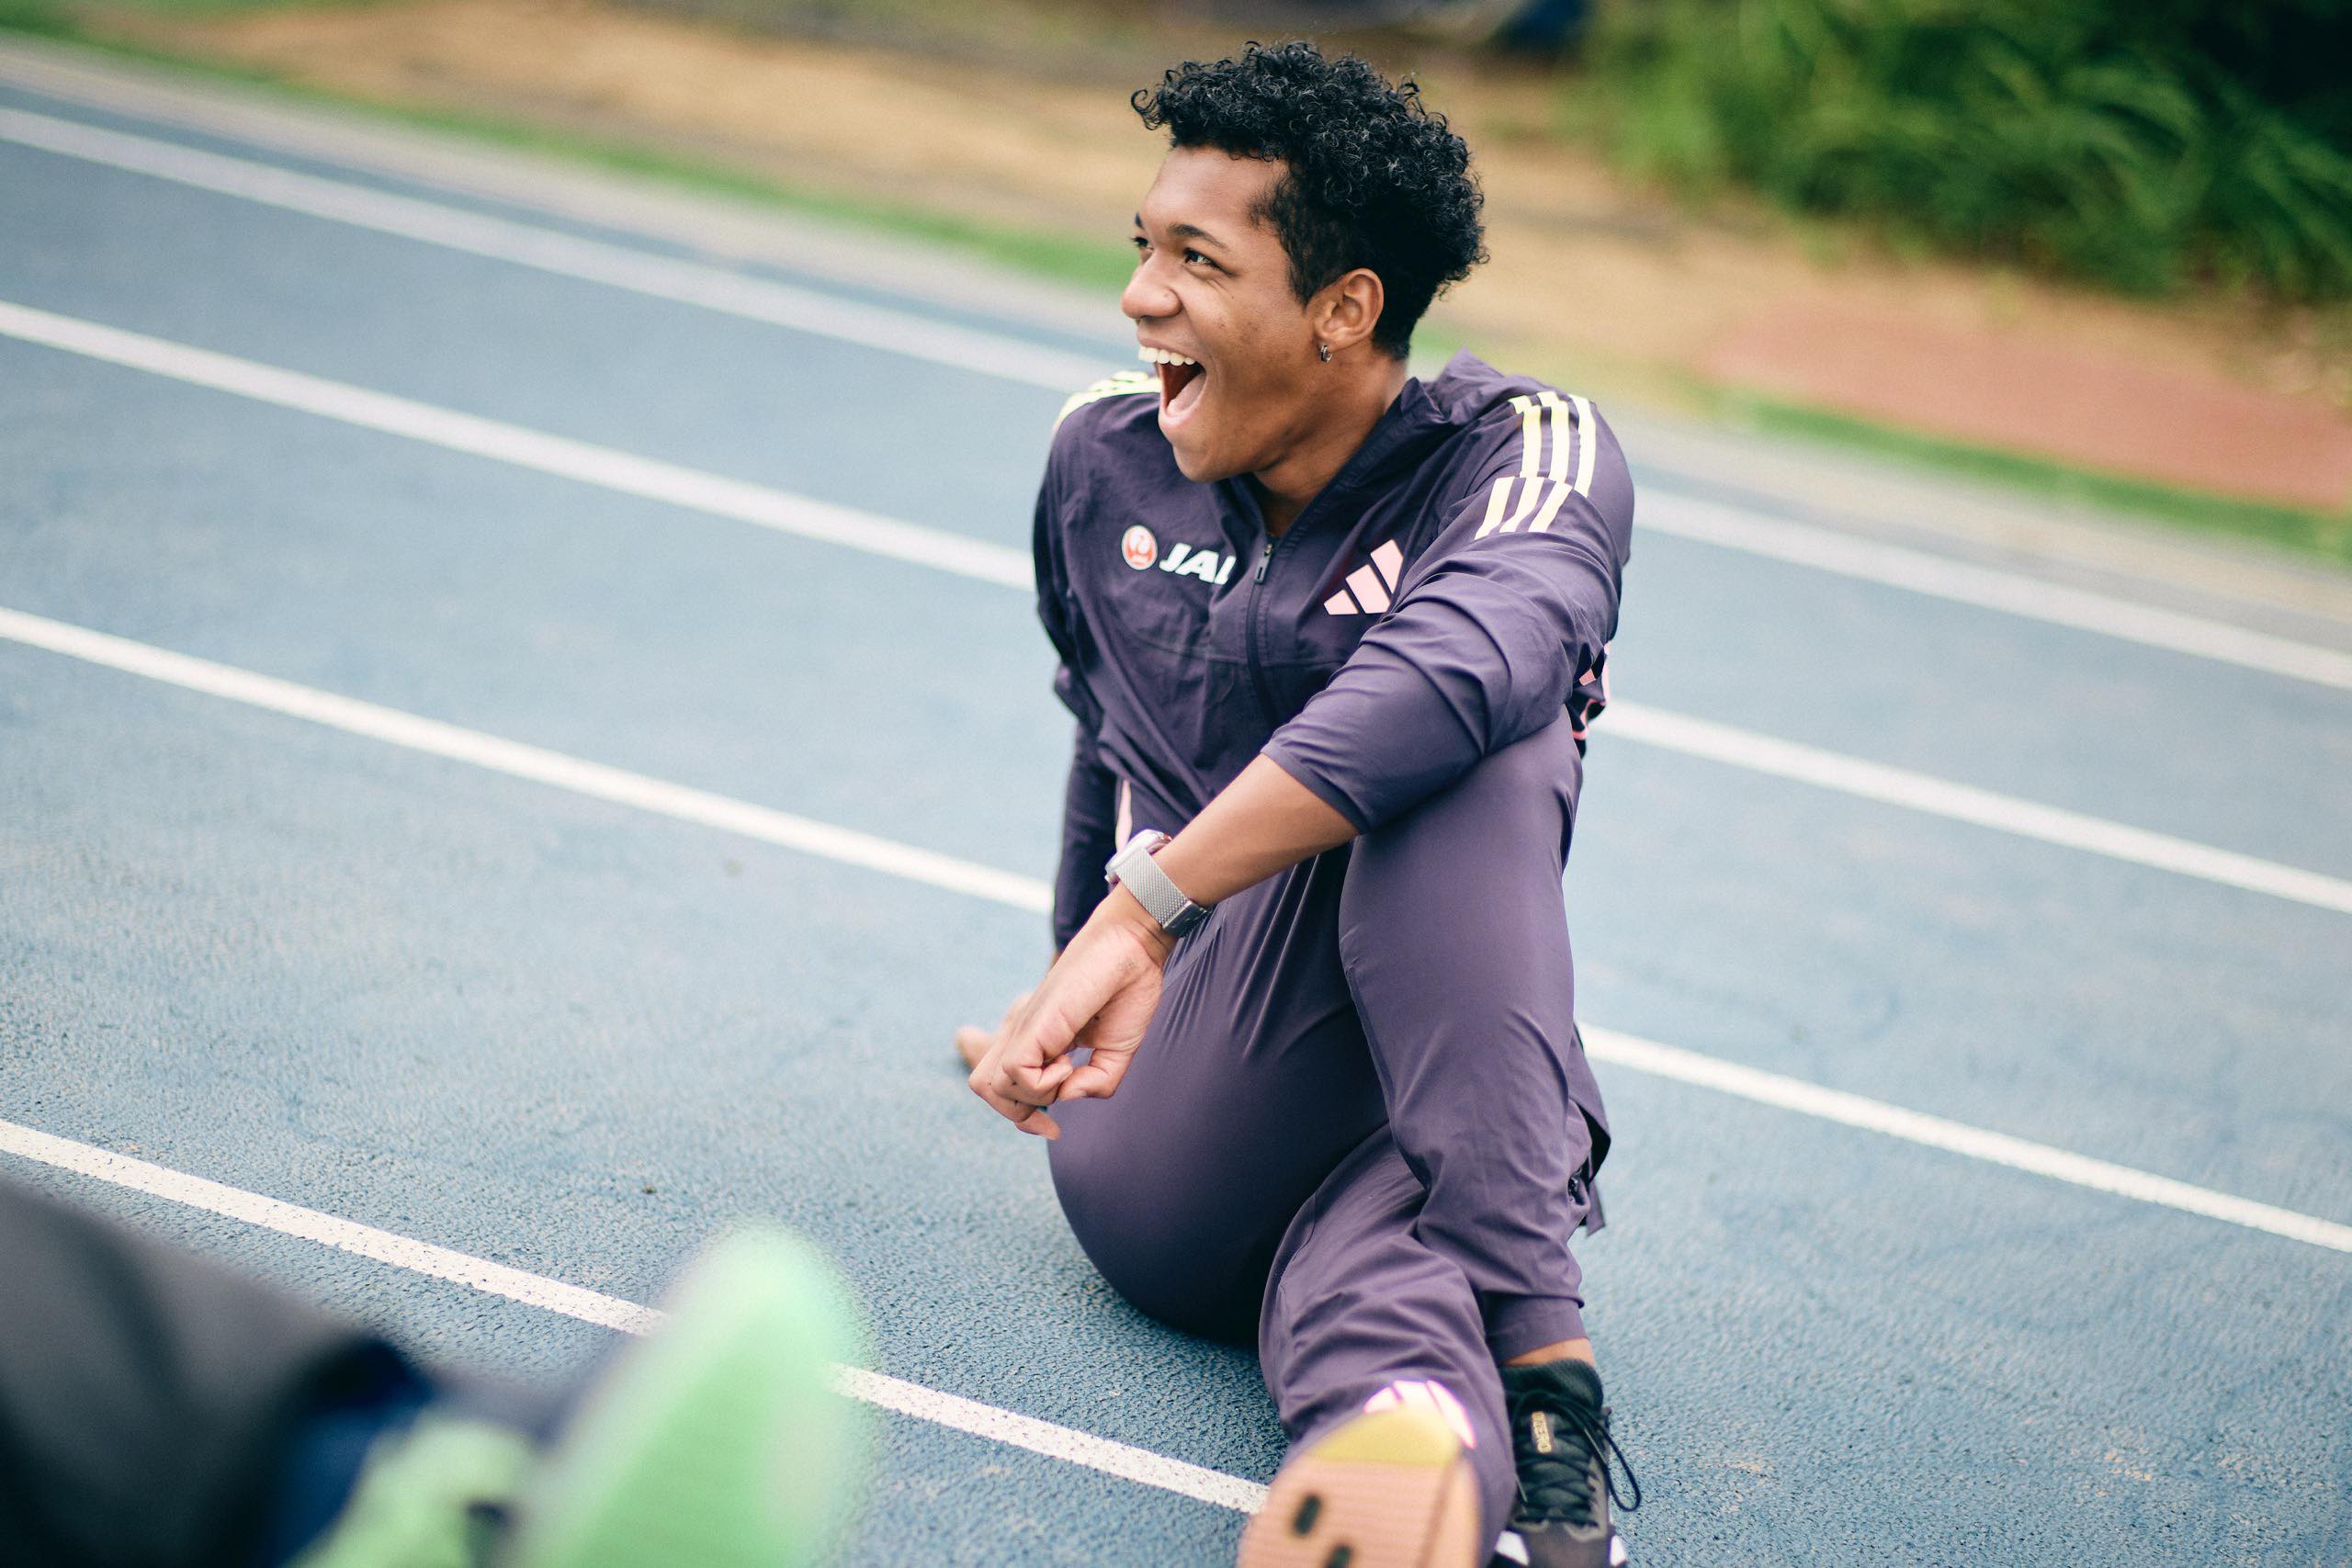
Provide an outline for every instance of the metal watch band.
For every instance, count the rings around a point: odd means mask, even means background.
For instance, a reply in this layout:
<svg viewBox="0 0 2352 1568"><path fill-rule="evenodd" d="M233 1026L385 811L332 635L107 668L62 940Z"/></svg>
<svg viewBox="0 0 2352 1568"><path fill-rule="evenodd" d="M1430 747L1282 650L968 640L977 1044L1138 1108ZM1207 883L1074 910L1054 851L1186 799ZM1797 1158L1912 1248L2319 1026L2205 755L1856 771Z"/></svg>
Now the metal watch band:
<svg viewBox="0 0 2352 1568"><path fill-rule="evenodd" d="M1170 937L1182 939L1206 919L1210 908L1192 902L1156 863L1153 852L1170 840L1168 835L1153 829L1137 832L1108 863L1105 880L1125 886Z"/></svg>

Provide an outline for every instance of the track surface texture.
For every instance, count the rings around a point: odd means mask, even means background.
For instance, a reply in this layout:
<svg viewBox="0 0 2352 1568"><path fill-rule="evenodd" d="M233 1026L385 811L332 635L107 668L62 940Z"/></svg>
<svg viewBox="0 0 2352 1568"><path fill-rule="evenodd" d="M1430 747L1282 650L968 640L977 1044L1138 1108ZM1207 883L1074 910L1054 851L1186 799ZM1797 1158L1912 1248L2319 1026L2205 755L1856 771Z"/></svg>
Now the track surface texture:
<svg viewBox="0 0 2352 1568"><path fill-rule="evenodd" d="M1125 1474L1083 1443L1062 1458L921 1414L890 1414L852 1563L1204 1565L1230 1561L1249 1493L1279 1461L1280 1434L1248 1356L1170 1334L1115 1300L1065 1233L1042 1156L969 1098L947 1042L1035 979L1046 935L1023 890L1049 874L1068 736L1027 595L1015 586L93 356L0 334L0 609L111 637L1009 874L994 894L653 808L0 637L0 1121L628 1303L647 1303L703 1238L739 1215L779 1218L840 1258L871 1312L875 1370L896 1381L1182 1462ZM1606 1176L1611 1226L1581 1250L1618 1428L1651 1501L1630 1523L1640 1564L2352 1562L2352 914L1610 733L1599 725L1567 896L1589 1024L2280 1210L2317 1225L2302 1239L2064 1179L1603 1058L1619 1142ZM1058 394L1017 365L1132 358L1108 299L1092 321L991 310L989 286L894 290L831 264L800 272L356 162L119 93L36 91L0 61L0 110L316 177L874 309L944 344L996 333L1006 374L492 257L0 138L0 302L916 525L1016 562ZM2352 870L2352 691L1663 531L1678 497L1765 516L1736 470L1652 468L1628 434L1645 506L1611 671L1626 701L2345 881ZM431 1356L534 1377L565 1377L610 1347L611 1327L33 1157L0 1167L387 1327ZM2143 602L2258 631L2324 636L2167 582Z"/></svg>

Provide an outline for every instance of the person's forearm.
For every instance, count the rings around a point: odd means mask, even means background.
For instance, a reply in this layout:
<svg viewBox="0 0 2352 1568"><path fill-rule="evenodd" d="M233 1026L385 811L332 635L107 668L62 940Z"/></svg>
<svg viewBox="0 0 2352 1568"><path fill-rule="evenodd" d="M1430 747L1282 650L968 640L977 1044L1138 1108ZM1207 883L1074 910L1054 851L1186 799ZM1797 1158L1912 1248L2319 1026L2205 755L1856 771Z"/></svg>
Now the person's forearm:
<svg viewBox="0 0 2352 1568"><path fill-rule="evenodd" d="M1304 860L1351 840L1358 831L1349 820L1271 759L1258 757L1154 858L1176 886L1196 904L1212 905Z"/></svg>
<svg viewBox="0 0 2352 1568"><path fill-rule="evenodd" d="M1055 878L1050 930L1052 944L1057 952L1085 921L1103 896L1102 866L1118 846L1114 841L1116 781L1097 757L1090 739L1082 730L1076 739L1064 797L1062 850Z"/></svg>
<svg viewBox="0 0 2352 1568"><path fill-rule="evenodd" d="M1061 1129L1043 1108L1071 1099L1102 1098L1114 1094L1159 1002L1164 971L1176 943L1126 886L1111 887L1034 993L1016 1006L991 1043L972 1030L958 1036L959 1048L974 1065L969 1083L977 1094L1024 1132L1051 1138ZM1353 840L1355 825L1269 758L1257 758L1155 857L1177 887L1199 904L1215 904L1295 863ZM1069 1053L1082 1039L1090 1059L1078 1066ZM970 1048L984 1042L984 1055Z"/></svg>

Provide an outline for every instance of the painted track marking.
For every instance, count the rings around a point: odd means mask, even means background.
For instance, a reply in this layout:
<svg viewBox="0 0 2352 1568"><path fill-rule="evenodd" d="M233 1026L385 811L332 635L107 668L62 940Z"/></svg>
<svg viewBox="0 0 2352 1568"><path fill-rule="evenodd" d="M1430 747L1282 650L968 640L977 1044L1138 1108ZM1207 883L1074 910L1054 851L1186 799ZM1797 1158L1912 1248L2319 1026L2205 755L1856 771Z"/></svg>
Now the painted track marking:
<svg viewBox="0 0 2352 1568"><path fill-rule="evenodd" d="M2130 826L1642 705L1612 701L1592 732L1596 739L1621 739L2065 848L2343 913L2352 913L2352 882Z"/></svg>
<svg viewBox="0 0 2352 1568"><path fill-rule="evenodd" d="M1919 1111L1599 1027L1582 1026L1588 1055L1594 1060L2074 1185L2216 1220L2352 1255L2352 1225L2239 1197Z"/></svg>
<svg viewBox="0 0 2352 1568"><path fill-rule="evenodd" d="M416 751L848 864L1040 914L1051 911L1051 889L1036 879L530 745L105 634L0 608L0 638Z"/></svg>
<svg viewBox="0 0 2352 1568"><path fill-rule="evenodd" d="M406 1270L629 1334L643 1334L660 1326L663 1314L652 1308L7 1122L0 1120L0 1151ZM1236 1476L864 1369L837 1367L834 1384L842 1393L890 1410L1212 1505L1249 1512L1263 1498L1264 1487Z"/></svg>
<svg viewBox="0 0 2352 1568"><path fill-rule="evenodd" d="M1033 915L1050 909L1051 889L1040 881L391 709L11 610L0 609L0 638L474 766L987 900ZM2352 1253L2352 1227L2213 1190L1612 1032L1594 1030L1593 1058L2055 1179Z"/></svg>
<svg viewBox="0 0 2352 1568"><path fill-rule="evenodd" d="M0 301L0 335L314 416L711 515L1027 592L1034 582L1028 553L941 530L344 383Z"/></svg>
<svg viewBox="0 0 2352 1568"><path fill-rule="evenodd" d="M1111 367L1105 360L1044 347L1013 335L956 326L914 314L517 221L50 116L0 107L0 140L266 206L686 305L1061 392L1085 385ZM1643 510L1643 526L1690 540L2000 613L2352 692L2352 654L2184 614L1670 492L1652 498Z"/></svg>
<svg viewBox="0 0 2352 1568"><path fill-rule="evenodd" d="M2352 691L2352 655L2223 623L1939 557L1931 553L1851 536L1831 529L1761 515L1719 503L1668 493L1645 497L1640 506L1640 528L2000 613L2346 691Z"/></svg>
<svg viewBox="0 0 2352 1568"><path fill-rule="evenodd" d="M1030 557L1019 550L717 475L225 355L0 300L0 335L480 457L1023 592L1035 591ZM2342 912L2352 912L2352 882L1670 712L1616 703L1617 719L1600 733L2086 852Z"/></svg>
<svg viewBox="0 0 2352 1568"><path fill-rule="evenodd" d="M338 223L978 374L1067 393L1118 367L1114 355L1084 355L744 274L332 179L25 111L0 107L0 141Z"/></svg>

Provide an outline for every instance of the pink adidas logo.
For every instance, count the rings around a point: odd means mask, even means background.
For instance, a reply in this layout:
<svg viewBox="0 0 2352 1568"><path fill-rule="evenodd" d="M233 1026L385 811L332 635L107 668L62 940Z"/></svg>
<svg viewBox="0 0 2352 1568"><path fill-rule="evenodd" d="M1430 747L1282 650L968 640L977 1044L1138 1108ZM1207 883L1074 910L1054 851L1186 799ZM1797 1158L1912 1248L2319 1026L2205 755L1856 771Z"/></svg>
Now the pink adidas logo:
<svg viewBox="0 0 2352 1568"><path fill-rule="evenodd" d="M1377 615L1388 609L1401 578L1403 560L1400 547L1392 540L1380 545L1370 556L1369 563L1348 575L1341 588L1323 602L1324 611L1334 615Z"/></svg>

